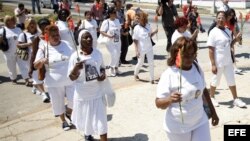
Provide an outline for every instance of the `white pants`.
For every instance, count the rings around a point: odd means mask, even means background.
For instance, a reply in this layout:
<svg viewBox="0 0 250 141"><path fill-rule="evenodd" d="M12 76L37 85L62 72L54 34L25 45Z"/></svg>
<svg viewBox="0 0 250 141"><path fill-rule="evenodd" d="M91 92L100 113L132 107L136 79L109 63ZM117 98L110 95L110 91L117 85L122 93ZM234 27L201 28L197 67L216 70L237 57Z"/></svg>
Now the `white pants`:
<svg viewBox="0 0 250 141"><path fill-rule="evenodd" d="M73 100L74 92L75 88L74 85L68 85L70 86L54 87L48 87L48 92L50 96L52 105L53 112L55 116L58 116L64 113L65 113L65 97L66 95L67 101L67 107L72 109L73 107Z"/></svg>
<svg viewBox="0 0 250 141"><path fill-rule="evenodd" d="M16 54L4 53L4 59L6 60L7 66L9 72L9 76L11 80L15 80L17 77L17 73L16 64L18 65L19 69L19 70L21 73L23 79L25 79L29 78L28 74L29 66L28 68L29 63L29 59L27 60L23 60L17 57Z"/></svg>
<svg viewBox="0 0 250 141"><path fill-rule="evenodd" d="M147 57L147 59L149 67L150 77L150 81L153 81L154 79L154 57L153 50L150 51L146 53L140 53L140 58L139 56L138 61L135 67L134 75L138 75L141 67L142 67L142 66L144 62L145 54Z"/></svg>
<svg viewBox="0 0 250 141"><path fill-rule="evenodd" d="M234 69L233 64L228 65L223 67L217 67L217 74L214 74L212 77L211 86L216 87L219 85L222 74L224 74L225 77L227 82L228 86L234 86L236 85L235 82Z"/></svg>
<svg viewBox="0 0 250 141"><path fill-rule="evenodd" d="M206 122L206 123L202 125L194 130L190 131L192 132L185 133L181 134L183 133L177 134L173 133L169 133L167 132L168 137L169 141L211 141L210 130L209 126L209 122Z"/></svg>
<svg viewBox="0 0 250 141"><path fill-rule="evenodd" d="M114 43L110 43L106 45L107 49L109 52L111 56L111 58L109 66L114 67L112 68L118 67L120 58L121 50L121 44L120 42L115 44Z"/></svg>

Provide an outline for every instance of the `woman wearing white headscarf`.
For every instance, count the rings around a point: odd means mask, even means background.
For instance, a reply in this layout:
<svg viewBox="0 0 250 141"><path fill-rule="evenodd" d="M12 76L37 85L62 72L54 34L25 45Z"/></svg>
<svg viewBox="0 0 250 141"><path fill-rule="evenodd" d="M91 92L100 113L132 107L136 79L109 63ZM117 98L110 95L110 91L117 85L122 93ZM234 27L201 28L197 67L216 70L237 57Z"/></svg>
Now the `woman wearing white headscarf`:
<svg viewBox="0 0 250 141"><path fill-rule="evenodd" d="M80 51L73 53L69 61L68 75L72 81L75 81L74 85L75 85L74 101L73 104L72 121L73 123L79 131L84 132L85 137L93 134L100 135L101 141L107 141L107 120L106 109L105 105L103 101L103 97L101 81L102 81L106 78L104 64L103 60L102 55L96 48L97 47L92 47L93 43L93 39L90 33L86 30L82 30L79 34Z"/></svg>

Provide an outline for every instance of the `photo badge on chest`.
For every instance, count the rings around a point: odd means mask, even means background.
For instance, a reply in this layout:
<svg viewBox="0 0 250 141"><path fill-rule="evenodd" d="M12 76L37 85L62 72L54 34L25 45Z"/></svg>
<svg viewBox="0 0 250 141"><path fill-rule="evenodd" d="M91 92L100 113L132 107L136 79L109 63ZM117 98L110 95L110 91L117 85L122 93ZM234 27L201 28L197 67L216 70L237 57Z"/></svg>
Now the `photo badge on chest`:
<svg viewBox="0 0 250 141"><path fill-rule="evenodd" d="M97 79L99 75L98 74L97 68L95 64L93 63L88 63L86 64L85 65L85 71L86 81L91 81Z"/></svg>

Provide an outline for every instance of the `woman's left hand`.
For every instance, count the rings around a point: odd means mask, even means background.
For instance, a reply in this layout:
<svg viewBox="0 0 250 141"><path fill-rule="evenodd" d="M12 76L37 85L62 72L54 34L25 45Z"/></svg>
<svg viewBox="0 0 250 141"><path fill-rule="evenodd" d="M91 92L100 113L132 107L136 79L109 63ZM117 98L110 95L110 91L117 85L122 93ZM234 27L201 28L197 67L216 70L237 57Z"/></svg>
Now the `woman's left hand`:
<svg viewBox="0 0 250 141"><path fill-rule="evenodd" d="M236 41L240 41L242 38L242 33L240 31L236 36Z"/></svg>
<svg viewBox="0 0 250 141"><path fill-rule="evenodd" d="M214 126L218 125L219 121L219 119L217 115L217 113L212 113L211 118L211 124Z"/></svg>
<svg viewBox="0 0 250 141"><path fill-rule="evenodd" d="M101 71L99 77L96 79L99 81L103 81L106 77L105 69L101 69Z"/></svg>

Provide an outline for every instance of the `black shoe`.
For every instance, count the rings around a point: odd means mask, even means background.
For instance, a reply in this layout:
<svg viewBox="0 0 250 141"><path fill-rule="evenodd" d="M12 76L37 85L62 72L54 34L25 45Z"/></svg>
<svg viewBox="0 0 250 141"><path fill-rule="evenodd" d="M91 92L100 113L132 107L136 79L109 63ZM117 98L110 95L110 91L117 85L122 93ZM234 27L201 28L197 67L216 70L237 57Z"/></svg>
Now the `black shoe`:
<svg viewBox="0 0 250 141"><path fill-rule="evenodd" d="M134 60L137 60L137 56L131 58Z"/></svg>
<svg viewBox="0 0 250 141"><path fill-rule="evenodd" d="M92 135L85 135L85 141L94 141L94 139Z"/></svg>
<svg viewBox="0 0 250 141"><path fill-rule="evenodd" d="M206 31L206 30L202 28L200 31L201 31L201 33L207 32Z"/></svg>
<svg viewBox="0 0 250 141"><path fill-rule="evenodd" d="M43 93L41 94L43 102L46 103L50 103L50 99L47 93Z"/></svg>
<svg viewBox="0 0 250 141"><path fill-rule="evenodd" d="M62 127L64 131L66 131L70 130L70 128L69 124L65 121L62 123Z"/></svg>
<svg viewBox="0 0 250 141"><path fill-rule="evenodd" d="M125 60L126 61L121 61L121 64L130 64L130 62Z"/></svg>

